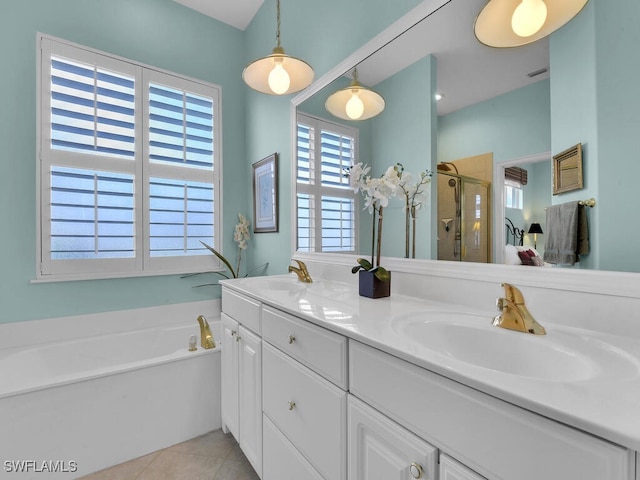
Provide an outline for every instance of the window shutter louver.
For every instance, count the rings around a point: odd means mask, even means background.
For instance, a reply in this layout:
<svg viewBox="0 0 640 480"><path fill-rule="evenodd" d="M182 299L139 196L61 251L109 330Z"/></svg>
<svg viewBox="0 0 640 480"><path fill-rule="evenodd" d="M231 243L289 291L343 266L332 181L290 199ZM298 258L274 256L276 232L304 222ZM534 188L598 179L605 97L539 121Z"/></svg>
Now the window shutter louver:
<svg viewBox="0 0 640 480"><path fill-rule="evenodd" d="M350 252L355 251L356 235L355 193L350 189L349 178L344 174L355 161L355 130L299 114L297 128L297 190L296 199L297 221L297 249L301 251L317 251Z"/></svg>
<svg viewBox="0 0 640 480"><path fill-rule="evenodd" d="M53 167L51 174L51 256L52 260L73 259L126 258L135 256L135 237L133 175L128 175L58 167Z"/></svg>
<svg viewBox="0 0 640 480"><path fill-rule="evenodd" d="M213 184L194 182L185 182L156 178L152 178L150 182L150 256L155 257L202 254L209 254L208 250L204 248L200 241L211 245L214 235Z"/></svg>
<svg viewBox="0 0 640 480"><path fill-rule="evenodd" d="M150 149L149 158L153 161L187 165L195 167L208 168L213 168L213 104L211 100L178 90L158 85L151 84L149 90L149 143Z"/></svg>
<svg viewBox="0 0 640 480"><path fill-rule="evenodd" d="M107 71L96 66L75 62L58 57L51 57L51 136L52 148L133 158L135 154L134 148L135 136L135 83L133 78Z"/></svg>
<svg viewBox="0 0 640 480"><path fill-rule="evenodd" d="M353 163L353 156L352 139L348 137L324 130L321 131L321 177L322 185L327 186L341 187L345 188L349 186L349 179L343 174Z"/></svg>
<svg viewBox="0 0 640 480"><path fill-rule="evenodd" d="M39 185L41 189L39 206L40 234L38 241L40 278L95 278L208 271L215 270L219 263L200 242L221 249L215 242L221 230L216 218L221 208L218 172L220 127L217 123L220 111L218 87L41 35L39 93L38 97L40 165Z"/></svg>

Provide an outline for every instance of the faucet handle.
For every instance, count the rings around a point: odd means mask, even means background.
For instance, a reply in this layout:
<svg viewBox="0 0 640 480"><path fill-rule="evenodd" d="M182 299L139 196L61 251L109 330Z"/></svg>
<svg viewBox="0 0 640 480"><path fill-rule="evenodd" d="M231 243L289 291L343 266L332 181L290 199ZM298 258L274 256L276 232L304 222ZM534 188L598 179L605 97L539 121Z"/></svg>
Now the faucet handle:
<svg viewBox="0 0 640 480"><path fill-rule="evenodd" d="M296 262L299 268L303 270L303 271L307 271L307 268L305 263L300 260L293 258L292 257L292 261Z"/></svg>
<svg viewBox="0 0 640 480"><path fill-rule="evenodd" d="M506 299L515 304L520 304L524 305L525 303L524 295L522 293L518 288L513 285L509 283L502 283L501 286L504 287Z"/></svg>

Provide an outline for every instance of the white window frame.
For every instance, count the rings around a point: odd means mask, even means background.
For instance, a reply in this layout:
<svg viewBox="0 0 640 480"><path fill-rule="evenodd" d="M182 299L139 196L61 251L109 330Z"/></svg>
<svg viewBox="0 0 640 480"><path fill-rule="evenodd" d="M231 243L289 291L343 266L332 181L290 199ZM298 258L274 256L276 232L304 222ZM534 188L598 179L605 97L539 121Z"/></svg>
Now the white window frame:
<svg viewBox="0 0 640 480"><path fill-rule="evenodd" d="M293 169L293 175L295 187L292 191L293 219L293 239L295 251L308 252L304 250L298 250L298 215L297 200L298 194L308 194L313 196L314 202L313 212L322 212L322 196L328 196L348 199L354 201L354 229L353 250L331 251L331 253L338 253L347 254L356 253L359 245L359 197L352 189L326 186L321 185L321 155L316 155L314 159L313 173L311 177L316 179L308 184L297 182L297 176L298 162L296 145ZM311 125L319 132L323 128L339 134L354 138L354 164L358 162L359 150L359 129L334 122L305 113L297 112L295 120L295 137L297 146L297 126L300 122ZM322 215L314 215L314 231L313 249L309 253L322 253Z"/></svg>
<svg viewBox="0 0 640 480"><path fill-rule="evenodd" d="M508 180L504 179L504 187L505 208L510 208L516 210L523 210L524 206L524 190L523 186L519 182L512 180ZM519 201L520 205L516 206L508 205L508 204L513 197L513 195L508 195L507 190L510 189L519 192Z"/></svg>
<svg viewBox="0 0 640 480"><path fill-rule="evenodd" d="M192 181L205 181L213 183L214 226L213 231L215 248L222 238L222 185L221 88L217 85L170 72L44 34L37 33L37 123L36 127L37 153L36 185L37 231L37 256L36 281L56 281L161 275L221 270L221 263L211 254L168 257L151 257L149 251L149 178L162 177ZM51 230L49 199L50 195L50 166L57 165L86 168L86 155L68 151L61 151L50 148L51 136L50 58L52 54L91 64L135 77L135 156L133 160L92 155L92 165L96 170L117 171L134 175L135 243L136 255L132 258L65 260L51 260L49 235ZM213 171L168 166L149 162L148 103L147 99L149 82L183 89L188 92L213 98Z"/></svg>

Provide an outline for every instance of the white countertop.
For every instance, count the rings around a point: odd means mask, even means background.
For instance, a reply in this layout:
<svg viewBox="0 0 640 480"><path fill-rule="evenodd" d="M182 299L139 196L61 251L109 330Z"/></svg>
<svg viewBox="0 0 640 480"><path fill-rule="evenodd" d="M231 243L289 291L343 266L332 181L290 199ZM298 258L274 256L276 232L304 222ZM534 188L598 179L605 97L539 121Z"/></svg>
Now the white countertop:
<svg viewBox="0 0 640 480"><path fill-rule="evenodd" d="M358 296L357 287L349 284L321 279L311 284L302 284L293 274L228 280L221 282L224 286L314 323L485 393L634 450L640 450L640 340L541 322L548 332L544 337L505 330L490 325L496 310L480 311L447 303L394 294L390 297L376 300ZM416 324L428 322L431 317L461 325L464 332L469 332L458 351L466 356L466 361L461 360L445 341L435 346L425 344L415 333ZM516 346L497 368L474 365L473 356L493 347L485 345L485 340L493 338L514 342ZM528 364L522 365L524 353L519 351L522 346L535 352L540 346L539 366L525 358ZM573 347L597 347L597 358L587 358L573 351ZM578 373L571 366L586 361L589 368ZM507 373L522 370L525 374Z"/></svg>

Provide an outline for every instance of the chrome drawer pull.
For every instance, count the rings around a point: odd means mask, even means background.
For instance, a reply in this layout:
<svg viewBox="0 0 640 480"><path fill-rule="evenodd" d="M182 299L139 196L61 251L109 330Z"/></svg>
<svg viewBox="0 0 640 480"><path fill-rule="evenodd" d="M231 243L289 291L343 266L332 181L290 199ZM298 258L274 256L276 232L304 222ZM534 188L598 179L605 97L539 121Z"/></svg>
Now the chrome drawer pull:
<svg viewBox="0 0 640 480"><path fill-rule="evenodd" d="M419 464L418 464L414 462L410 464L410 472L413 478L418 479L422 478L423 476L423 467Z"/></svg>
<svg viewBox="0 0 640 480"><path fill-rule="evenodd" d="M293 401L289 401L288 404L289 405L288 408L290 411L294 409L296 405L297 404Z"/></svg>
<svg viewBox="0 0 640 480"><path fill-rule="evenodd" d="M295 340L295 336L291 335L289 335L288 338L288 342L289 344L293 344L296 339Z"/></svg>

